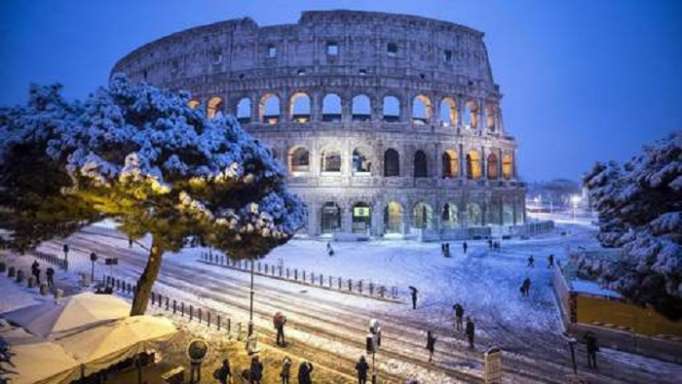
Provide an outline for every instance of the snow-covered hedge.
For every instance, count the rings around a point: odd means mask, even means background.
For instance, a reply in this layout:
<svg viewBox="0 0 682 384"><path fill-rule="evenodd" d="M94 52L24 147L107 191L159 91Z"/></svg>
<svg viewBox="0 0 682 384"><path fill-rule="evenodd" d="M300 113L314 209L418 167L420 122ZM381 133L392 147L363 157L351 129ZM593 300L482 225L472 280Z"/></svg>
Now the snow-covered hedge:
<svg viewBox="0 0 682 384"><path fill-rule="evenodd" d="M583 258L578 260L580 273L598 279L609 288L616 290L639 303L651 305L668 317L676 319L682 317L682 130L645 148L643 152L622 166L614 162L596 164L584 179L594 206L598 213L600 230L598 238L603 245L609 247L622 247L622 258L597 260Z"/></svg>

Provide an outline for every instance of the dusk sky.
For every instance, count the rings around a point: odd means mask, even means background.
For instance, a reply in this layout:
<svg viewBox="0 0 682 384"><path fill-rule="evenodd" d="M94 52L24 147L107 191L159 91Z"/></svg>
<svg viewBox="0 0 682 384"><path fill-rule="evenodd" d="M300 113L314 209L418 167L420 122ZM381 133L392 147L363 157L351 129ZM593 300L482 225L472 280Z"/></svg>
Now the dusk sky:
<svg viewBox="0 0 682 384"><path fill-rule="evenodd" d="M105 84L114 63L130 51L149 41L186 28L228 19L249 16L261 25L295 23L303 10L343 9L368 10L419 15L459 23L484 32L495 79L504 94L502 106L506 128L518 139L521 178L531 181L563 177L576 179L597 160L627 160L643 145L682 127L682 1L596 0L566 1L333 1L182 1L178 0L138 1L4 1L0 2L0 105L25 103L29 82L47 83L62 82L66 97L83 98L98 86Z"/></svg>

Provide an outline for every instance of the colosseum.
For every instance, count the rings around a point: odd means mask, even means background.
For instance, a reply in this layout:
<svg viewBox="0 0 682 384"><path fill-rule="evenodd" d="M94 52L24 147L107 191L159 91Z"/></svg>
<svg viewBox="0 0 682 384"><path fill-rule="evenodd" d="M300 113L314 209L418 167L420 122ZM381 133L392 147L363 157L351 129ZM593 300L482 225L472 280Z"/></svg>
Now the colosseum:
<svg viewBox="0 0 682 384"><path fill-rule="evenodd" d="M202 108L209 117L232 113L244 129L268 145L287 170L289 187L306 201L309 211L306 235L356 238L417 236L434 239L464 238L525 223L525 185L517 178L516 143L503 124L500 88L494 81L482 32L454 23L408 15L352 11L305 11L296 24L260 26L250 18L229 20L174 33L136 49L116 63L111 73L122 72L135 81L144 81L166 88L192 92L191 108Z"/></svg>

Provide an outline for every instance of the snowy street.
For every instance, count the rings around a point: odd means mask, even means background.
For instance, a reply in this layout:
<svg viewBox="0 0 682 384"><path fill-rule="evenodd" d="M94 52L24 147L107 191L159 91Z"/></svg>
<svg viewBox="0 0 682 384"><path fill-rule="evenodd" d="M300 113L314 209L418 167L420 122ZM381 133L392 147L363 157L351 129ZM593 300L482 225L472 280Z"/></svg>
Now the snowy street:
<svg viewBox="0 0 682 384"><path fill-rule="evenodd" d="M262 342L275 345L271 319L276 310L288 315L287 336L290 342L287 352L305 356L320 365L352 375L352 362L363 353L369 318L377 318L382 324L384 341L376 365L390 382L412 376L431 383L477 382L481 380L483 367L482 354L489 345L497 345L505 351L504 360L506 376L510 382L562 382L570 372L570 360L565 343L560 335L561 327L551 289L546 257L552 252L560 261L564 258L567 246L589 245L593 240L589 226L563 225L554 233L528 240L504 241L500 251L492 252L485 241L471 242L466 257L459 243L451 243L452 258L441 257L439 244L404 241L333 243L335 255L329 258L324 241L294 240L272 252L264 261L274 265L282 261L286 267L398 286L406 304L392 304L263 277L256 277L255 319ZM167 254L154 290L204 307L232 314L233 320L246 323L248 314L248 273L197 262L200 249L189 249L177 254ZM69 256L76 270L89 271L88 254L95 250L101 257L118 256L121 262L113 271L114 275L134 282L144 266L146 251L137 245L128 249L128 241L114 230L105 225L90 227L67 240L72 250ZM682 367L605 349L599 355L599 372L587 371L583 347L578 347L579 373L593 382L674 382L673 377L679 377ZM463 333L453 334L452 304L459 301L464 307L466 316L472 316L476 324L476 351L468 350ZM429 364L425 346L427 329L434 331L438 339L433 365ZM413 312L404 291L411 284L420 290L418 309ZM532 282L530 297L523 298L518 287L527 276ZM59 254L62 242L53 242L41 246L40 250ZM535 268L526 267L529 254L535 255ZM109 268L98 264L98 273L109 273ZM561 236L560 231L570 231L569 236Z"/></svg>

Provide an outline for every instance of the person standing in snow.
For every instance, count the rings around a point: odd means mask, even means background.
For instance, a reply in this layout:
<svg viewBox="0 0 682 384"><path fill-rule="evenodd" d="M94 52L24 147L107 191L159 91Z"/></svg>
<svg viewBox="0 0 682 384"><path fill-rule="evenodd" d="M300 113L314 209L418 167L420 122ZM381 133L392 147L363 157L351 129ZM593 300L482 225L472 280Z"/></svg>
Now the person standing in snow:
<svg viewBox="0 0 682 384"><path fill-rule="evenodd" d="M312 384L312 382L311 375L314 368L312 364L308 361L304 361L300 364L298 374L298 383L301 384Z"/></svg>
<svg viewBox="0 0 682 384"><path fill-rule="evenodd" d="M260 384L263 376L263 372L264 368L262 363L259 360L258 356L254 356L251 361L249 376L250 384Z"/></svg>
<svg viewBox="0 0 682 384"><path fill-rule="evenodd" d="M455 315L455 327L456 331L461 331L463 327L463 316L464 310L462 305L458 303L456 303L453 307L453 308Z"/></svg>
<svg viewBox="0 0 682 384"><path fill-rule="evenodd" d="M38 285L40 285L40 269L39 264L37 260L34 260L34 261L31 267L32 274L35 278L37 286Z"/></svg>
<svg viewBox="0 0 682 384"><path fill-rule="evenodd" d="M426 348L429 352L429 362L432 362L433 355L435 351L435 344L437 340L437 339L432 333L429 329L427 332L427 341Z"/></svg>
<svg viewBox="0 0 682 384"><path fill-rule="evenodd" d="M462 245L463 249L463 253L466 254L467 252L467 250L468 246L466 241L464 241Z"/></svg>
<svg viewBox="0 0 682 384"><path fill-rule="evenodd" d="M450 250L449 245L450 245L449 243L445 243L445 251L446 257L450 258Z"/></svg>
<svg viewBox="0 0 682 384"><path fill-rule="evenodd" d="M361 356L359 360L356 364L355 368L357 372L358 382L358 384L366 384L367 380L367 375L369 368L369 366L364 356Z"/></svg>
<svg viewBox="0 0 682 384"><path fill-rule="evenodd" d="M441 243L441 254L444 258L445 256L445 243Z"/></svg>
<svg viewBox="0 0 682 384"><path fill-rule="evenodd" d="M531 284L531 282L529 278L526 278L523 282L520 290L523 296L529 296L529 291Z"/></svg>
<svg viewBox="0 0 682 384"><path fill-rule="evenodd" d="M280 312L276 312L275 316L273 318L273 325L277 332L276 341L277 346L286 346L285 338L284 333L284 327L287 321L286 317Z"/></svg>
<svg viewBox="0 0 682 384"><path fill-rule="evenodd" d="M416 310L417 304L417 297L418 291L416 287L410 286L409 288L411 292L411 295L413 310Z"/></svg>
<svg viewBox="0 0 682 384"><path fill-rule="evenodd" d="M229 361L228 359L224 359L221 366L214 373L214 378L216 378L220 383L221 384L227 384L231 383L231 371Z"/></svg>
<svg viewBox="0 0 682 384"><path fill-rule="evenodd" d="M283 359L281 371L280 372L281 384L289 384L291 367L292 363L291 359L287 356Z"/></svg>
<svg viewBox="0 0 682 384"><path fill-rule="evenodd" d="M592 368L597 369L596 354L599 350L598 342L595 334L589 331L582 337L586 345L587 357L588 363L588 367Z"/></svg>
<svg viewBox="0 0 682 384"><path fill-rule="evenodd" d="M334 251L332 247L330 242L327 242L327 252L330 257L334 255Z"/></svg>
<svg viewBox="0 0 682 384"><path fill-rule="evenodd" d="M530 255L528 259L528 264L527 266L531 268L534 267L534 259L533 255Z"/></svg>
<svg viewBox="0 0 682 384"><path fill-rule="evenodd" d="M554 255L552 254L551 253L548 257L548 268L552 268L554 264Z"/></svg>
<svg viewBox="0 0 682 384"><path fill-rule="evenodd" d="M54 269L50 267L49 266L46 270L46 275L47 283L49 288L53 288L54 286Z"/></svg>
<svg viewBox="0 0 682 384"><path fill-rule="evenodd" d="M474 347L475 325L473 321L470 317L467 317L465 332L466 335L469 343L469 346L472 350Z"/></svg>

